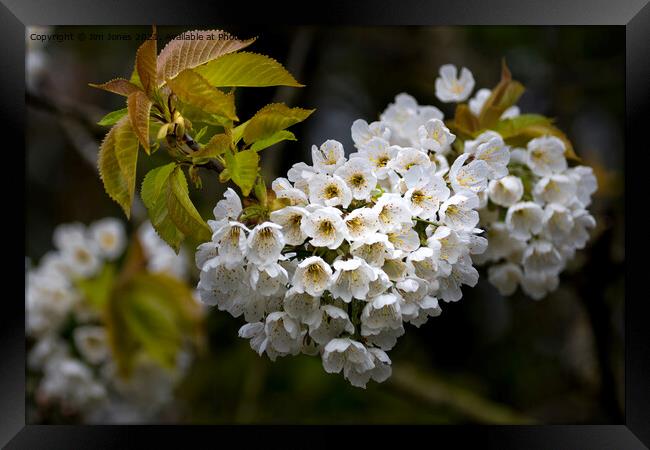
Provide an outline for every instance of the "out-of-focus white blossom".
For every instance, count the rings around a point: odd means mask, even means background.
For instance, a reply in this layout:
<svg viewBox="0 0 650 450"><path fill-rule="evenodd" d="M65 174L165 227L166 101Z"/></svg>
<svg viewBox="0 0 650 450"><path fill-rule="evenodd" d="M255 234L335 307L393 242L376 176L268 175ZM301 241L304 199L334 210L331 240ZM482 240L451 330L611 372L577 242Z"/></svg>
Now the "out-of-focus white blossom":
<svg viewBox="0 0 650 450"><path fill-rule="evenodd" d="M121 221L106 217L87 226L80 223L59 225L54 231L53 240L57 250L47 253L36 267L28 267L25 300L27 334L34 341L27 355L28 368L40 376L35 394L38 402L59 405L63 410L78 413L85 423L142 423L157 420L161 410L173 401L173 391L184 369L180 366L174 371L161 368L158 364L138 356L128 380L118 374L108 340L108 333L101 315L91 307L79 286L81 282L91 281L98 274L122 258L127 242L125 229ZM179 256L157 236L149 222L140 227L136 234L142 247L147 269L152 272L165 272L170 275L187 273L188 263L182 251ZM203 263L218 256L216 249L204 245L196 258ZM214 210L226 211L225 204L236 205L240 198L232 196ZM221 224L227 224L232 215L237 213L223 213Z"/></svg>

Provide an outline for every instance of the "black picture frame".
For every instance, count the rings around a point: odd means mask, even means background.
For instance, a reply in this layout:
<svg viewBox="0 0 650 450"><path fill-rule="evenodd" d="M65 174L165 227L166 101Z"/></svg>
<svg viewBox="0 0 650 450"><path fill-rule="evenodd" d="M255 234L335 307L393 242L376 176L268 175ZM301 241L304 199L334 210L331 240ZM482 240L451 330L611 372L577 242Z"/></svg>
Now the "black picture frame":
<svg viewBox="0 0 650 450"><path fill-rule="evenodd" d="M105 0L93 2L80 0L3 0L0 9L0 30L3 51L0 60L0 127L19 137L12 151L13 155L24 155L25 102L24 87L25 25L118 25L139 24L180 25L262 23L339 25L615 25L626 29L626 260L643 255L645 240L637 228L643 223L644 199L639 197L648 192L643 160L649 149L647 136L650 92L650 7L647 0L592 1L584 0L547 0L539 3L533 0L465 1L452 2L407 0L383 4L376 1L293 3L270 2L253 6L245 2L203 2ZM423 437L438 448L476 446L504 449L637 449L650 447L650 343L647 322L649 316L648 295L641 292L643 264L626 264L627 300L625 304L626 327L625 338L625 423L601 425L509 426L449 426L423 427L396 431L406 443ZM292 427L283 434L231 427L193 426L186 427L142 426L41 426L25 424L25 353L24 306L16 295L5 295L0 313L0 412L0 444L10 448L126 448L158 445L180 447L199 439L214 446L227 444L222 433L227 432L249 442L269 437L292 447L299 445L298 436L319 437L344 443L320 427ZM361 439L384 437L386 429L378 432L365 427L353 433ZM17 253L7 264L17 272L5 274L9 284L20 278ZM2 178L3 192L15 191L16 176ZM4 239L17 240L6 236L14 230L8 227ZM19 236L18 224L14 224L15 232ZM20 207L18 197L15 211Z"/></svg>

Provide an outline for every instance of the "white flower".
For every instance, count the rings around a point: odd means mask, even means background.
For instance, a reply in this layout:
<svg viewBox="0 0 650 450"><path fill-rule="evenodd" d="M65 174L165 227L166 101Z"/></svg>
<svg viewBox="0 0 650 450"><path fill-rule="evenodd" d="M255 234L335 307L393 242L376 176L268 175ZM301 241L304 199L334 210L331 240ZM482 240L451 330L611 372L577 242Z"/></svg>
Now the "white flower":
<svg viewBox="0 0 650 450"><path fill-rule="evenodd" d="M65 406L86 413L98 407L106 398L107 394L106 389L94 376L90 368L78 360L70 357L64 357L57 360L47 366L42 380L38 387L38 395L52 401L60 401Z"/></svg>
<svg viewBox="0 0 650 450"><path fill-rule="evenodd" d="M357 148L363 147L373 138L380 138L386 141L390 140L391 131L386 125L381 122L376 121L369 124L364 120L358 119L353 122L351 129L351 136Z"/></svg>
<svg viewBox="0 0 650 450"><path fill-rule="evenodd" d="M454 141L456 136L445 126L443 121L439 119L431 119L418 128L418 133L420 140L420 144L423 149L429 150L438 153L446 151Z"/></svg>
<svg viewBox="0 0 650 450"><path fill-rule="evenodd" d="M505 263L488 267L488 281L495 286L501 295L507 296L513 294L517 288L523 277L523 273L518 265L513 263Z"/></svg>
<svg viewBox="0 0 650 450"><path fill-rule="evenodd" d="M387 258L384 263L381 269L385 272L391 281L399 281L405 278L409 270L409 266L399 256L392 258Z"/></svg>
<svg viewBox="0 0 650 450"><path fill-rule="evenodd" d="M369 290L369 283L377 279L377 273L362 259L354 256L351 260L338 260L333 263L333 267L335 271L329 290L334 298L341 298L345 303L350 303L353 297L360 300L365 300Z"/></svg>
<svg viewBox="0 0 650 450"><path fill-rule="evenodd" d="M276 264L267 265L259 268L252 265L247 266L250 272L250 280L251 288L258 294L264 296L273 296L283 290L288 281L288 273L280 264L274 263Z"/></svg>
<svg viewBox="0 0 650 450"><path fill-rule="evenodd" d="M238 332L239 337L249 339L251 348L261 356L267 349L268 340L265 331L265 322L257 322L255 323L247 323L240 328ZM271 359L275 359L274 355ZM270 358L273 355L269 354Z"/></svg>
<svg viewBox="0 0 650 450"><path fill-rule="evenodd" d="M75 346L83 357L86 360L92 364L97 364L103 362L109 355L109 351L106 332L104 327L87 325L76 328L75 329L73 334Z"/></svg>
<svg viewBox="0 0 650 450"><path fill-rule="evenodd" d="M562 140L554 136L546 136L537 138L528 141L527 150L527 164L536 175L541 176L547 176L564 171L567 167L567 162L564 155L565 151L565 146Z"/></svg>
<svg viewBox="0 0 650 450"><path fill-rule="evenodd" d="M546 272L525 272L520 284L523 290L526 294L535 300L540 300L550 292L555 290L558 286L559 282L559 278L557 274Z"/></svg>
<svg viewBox="0 0 650 450"><path fill-rule="evenodd" d="M574 247L579 249L584 248L589 238L589 233L586 229L591 229L595 227L596 223L594 217L586 210L580 209L573 212L573 219L574 225L569 238L570 242L572 242Z"/></svg>
<svg viewBox="0 0 650 450"><path fill-rule="evenodd" d="M403 129L408 120L418 115L418 102L411 96L405 93L400 93L395 98L395 102L390 104L380 116L381 122L385 123L394 130L399 130Z"/></svg>
<svg viewBox="0 0 650 450"><path fill-rule="evenodd" d="M330 266L321 258L316 256L312 256L305 259L299 263L295 271L292 281L292 285L296 292L301 293L306 292L313 296L319 296L328 288L332 274Z"/></svg>
<svg viewBox="0 0 650 450"><path fill-rule="evenodd" d="M228 188L224 194L224 198L218 202L213 210L213 215L217 221L226 221L238 218L242 211L242 204L240 199L236 192L232 188Z"/></svg>
<svg viewBox="0 0 650 450"><path fill-rule="evenodd" d="M364 147L360 148L358 152L350 155L350 159L363 158L369 161L372 169L379 180L387 178L392 171L388 165L397 154L398 150L398 146L392 146L385 140L378 138L372 138Z"/></svg>
<svg viewBox="0 0 650 450"><path fill-rule="evenodd" d="M439 255L440 259L445 261L449 264L454 264L467 250L464 245L464 243L453 229L445 226L438 226L432 236L427 239L427 246L433 249L434 253Z"/></svg>
<svg viewBox="0 0 650 450"><path fill-rule="evenodd" d="M57 249L63 252L79 245L85 244L87 240L85 226L80 223L71 223L69 224L63 224L59 225L54 229L53 236L53 241Z"/></svg>
<svg viewBox="0 0 650 450"><path fill-rule="evenodd" d="M281 231L282 227L276 223L270 222L264 222L253 229L248 236L246 258L253 263L262 266L274 263L279 259L285 243L284 237Z"/></svg>
<svg viewBox="0 0 650 450"><path fill-rule="evenodd" d="M60 224L54 231L53 238L55 245L60 251L62 266L68 272L74 276L86 278L91 276L97 273L101 266L101 261L99 257L100 250L95 242L87 235L85 226L82 223Z"/></svg>
<svg viewBox="0 0 650 450"><path fill-rule="evenodd" d="M308 215L308 211L302 207L294 206L290 206L271 212L270 216L270 220L278 225L282 226L282 231L286 244L293 245L301 245L307 237L306 233L302 229L302 222Z"/></svg>
<svg viewBox="0 0 650 450"><path fill-rule="evenodd" d="M218 253L223 263L229 267L241 264L247 251L247 238L246 233L250 231L246 226L238 222L232 221L227 223L213 233L213 241L217 243Z"/></svg>
<svg viewBox="0 0 650 450"><path fill-rule="evenodd" d="M455 65L447 64L440 67L439 73L440 75L435 82L435 93L437 98L444 102L463 102L469 97L474 87L475 82L471 72L467 68L463 67L459 78Z"/></svg>
<svg viewBox="0 0 650 450"><path fill-rule="evenodd" d="M474 115L478 117L485 103L491 94L491 89L482 88L475 92L474 97L469 100L468 105L470 110Z"/></svg>
<svg viewBox="0 0 650 450"><path fill-rule="evenodd" d="M391 242L396 250L393 256L397 257L402 254L408 254L420 247L420 238L417 232L412 227L407 225L398 231L390 233L388 235L389 242Z"/></svg>
<svg viewBox="0 0 650 450"><path fill-rule="evenodd" d="M301 225L302 232L311 238L310 244L316 247L327 247L334 250L340 246L347 234L347 228L341 216L341 211L332 207L323 207L311 213L307 216L303 218Z"/></svg>
<svg viewBox="0 0 650 450"><path fill-rule="evenodd" d="M413 319L418 318L420 310L423 304L429 307L435 306L430 301L431 297L427 296L429 289L429 283L423 279L413 276L409 276L395 284L396 290L400 297L400 304L401 314L404 321L409 322ZM434 304L437 306L437 302Z"/></svg>
<svg viewBox="0 0 650 450"><path fill-rule="evenodd" d="M293 318L300 322L308 325L318 320L320 316L320 298L318 297L312 296L304 292L299 294L293 287L286 292L283 302L284 310Z"/></svg>
<svg viewBox="0 0 650 450"><path fill-rule="evenodd" d="M340 205L345 208L349 205L352 199L352 192L344 180L340 177L336 175L332 176L321 174L317 174L310 180L309 199L312 204L318 204L328 206L333 206Z"/></svg>
<svg viewBox="0 0 650 450"><path fill-rule="evenodd" d="M477 193L485 190L487 186L487 179L490 169L486 162L481 160L474 160L465 166L464 164L472 154L464 153L456 158L449 171L449 178L452 186L455 192L460 192L464 190L468 190Z"/></svg>
<svg viewBox="0 0 650 450"><path fill-rule="evenodd" d="M394 251L394 247L387 235L379 233L373 233L352 242L350 248L352 255L357 256L364 260L373 267L383 267L386 257L391 256Z"/></svg>
<svg viewBox="0 0 650 450"><path fill-rule="evenodd" d="M375 280L370 282L369 285L368 298L376 297L376 296L384 293L388 289L392 286L392 283L388 276L382 269L372 266L373 269L377 277Z"/></svg>
<svg viewBox="0 0 650 450"><path fill-rule="evenodd" d="M309 334L312 339L323 346L333 339L339 337L342 333L354 334L354 327L345 311L332 305L322 305L316 319L309 324Z"/></svg>
<svg viewBox="0 0 650 450"><path fill-rule="evenodd" d="M452 302L460 300L462 293L459 287L463 284L469 285L471 287L475 286L478 281L479 276L477 271L472 265L469 255L465 255L459 262L453 265L449 277L439 279L440 286L438 292L439 297L446 302Z"/></svg>
<svg viewBox="0 0 650 450"><path fill-rule="evenodd" d="M508 174L507 165L510 159L510 153L503 139L497 132L488 134L484 133L477 138L478 141L485 138L485 141L478 144L473 154L476 161L485 161L488 166L488 177L492 179L500 179Z"/></svg>
<svg viewBox="0 0 650 450"><path fill-rule="evenodd" d="M386 193L380 197L373 208L377 212L379 225L379 229L385 233L400 230L403 225L412 224L412 214L405 199L398 194Z"/></svg>
<svg viewBox="0 0 650 450"><path fill-rule="evenodd" d="M407 187L411 187L418 182L421 177L430 170L435 172L435 166L431 168L433 164L425 152L411 147L398 147L399 149L395 158L390 163L389 167L401 175L406 183Z"/></svg>
<svg viewBox="0 0 650 450"><path fill-rule="evenodd" d="M218 243L212 242L214 241L210 241L201 244L197 247L195 255L195 263L197 268L201 269L206 262L211 259L218 255Z"/></svg>
<svg viewBox="0 0 650 450"><path fill-rule="evenodd" d="M450 227L459 230L471 230L479 223L479 215L477 209L479 205L478 197L470 191L466 191L462 193L456 194L445 201L440 207L439 214L441 222Z"/></svg>
<svg viewBox="0 0 650 450"><path fill-rule="evenodd" d="M421 179L420 182L406 192L404 196L412 213L421 218L427 220L435 219L441 202L449 199L450 191L441 176L429 174L429 176Z"/></svg>
<svg viewBox="0 0 650 450"><path fill-rule="evenodd" d="M554 273L558 273L562 268L564 261L558 250L554 247L552 243L544 240L538 240L530 243L523 254L522 263L526 273L537 272Z"/></svg>
<svg viewBox="0 0 650 450"><path fill-rule="evenodd" d="M589 206L591 203L591 196L597 189L597 180L591 167L583 166L578 166L568 170L567 172L576 182L577 188L576 195L579 202L585 207Z"/></svg>
<svg viewBox="0 0 650 450"><path fill-rule="evenodd" d="M364 207L355 209L344 218L344 222L347 228L347 238L351 241L358 240L375 233L379 227L377 211L372 208Z"/></svg>
<svg viewBox="0 0 650 450"><path fill-rule="evenodd" d="M229 311L233 316L237 317L243 313L247 295L250 290L249 285L244 282L246 275L244 267L239 265L232 267L228 267L220 261L219 256L206 262L201 271L198 287L201 301L206 304L212 306L216 305L221 310Z"/></svg>
<svg viewBox="0 0 650 450"><path fill-rule="evenodd" d="M574 227L573 212L566 207L555 203L552 203L547 205L544 211L544 225L543 234L553 242L561 244L567 242L572 243L569 238Z"/></svg>
<svg viewBox="0 0 650 450"><path fill-rule="evenodd" d="M506 207L512 206L522 198L524 191L523 183L519 177L509 175L497 180L491 180L488 185L489 197L492 202L498 205Z"/></svg>
<svg viewBox="0 0 650 450"><path fill-rule="evenodd" d="M399 326L401 327L393 329L391 328L387 328L380 330L374 330L378 333L365 336L365 340L367 344L376 346L385 351L391 350L397 343L397 339L405 333L405 330L403 326Z"/></svg>
<svg viewBox="0 0 650 450"><path fill-rule="evenodd" d="M557 174L541 178L535 185L533 189L533 197L537 203L556 203L564 205L570 204L575 198L577 186L574 179L565 175Z"/></svg>
<svg viewBox="0 0 650 450"><path fill-rule="evenodd" d="M344 373L345 378L349 380L352 385L358 387L365 388L367 383L372 379L377 382L382 382L389 378L392 372L391 361L387 354L382 349L370 347L367 350L371 357L375 368L368 370L364 370L365 367L358 371L356 366L350 366Z"/></svg>
<svg viewBox="0 0 650 450"><path fill-rule="evenodd" d="M317 172L317 171L314 167L310 166L303 162L299 162L292 166L287 173L287 177L289 181L295 183L295 187L301 189L298 185L299 182L305 182L310 180Z"/></svg>
<svg viewBox="0 0 650 450"><path fill-rule="evenodd" d="M90 227L90 233L101 255L111 260L115 259L120 256L126 246L126 237L124 227L121 221L111 218L106 218L93 223Z"/></svg>
<svg viewBox="0 0 650 450"><path fill-rule="evenodd" d="M268 315L265 322L265 331L268 341L268 345L280 354L295 354L299 353L302 345L302 335L299 322L292 318L285 312L273 312Z"/></svg>
<svg viewBox="0 0 650 450"><path fill-rule="evenodd" d="M294 205L306 205L308 201L307 195L302 191L291 185L291 183L285 178L276 178L272 183L272 188L275 193L277 198L284 198L289 200Z"/></svg>
<svg viewBox="0 0 650 450"><path fill-rule="evenodd" d="M352 193L352 198L360 200L368 200L372 191L376 186L377 182L377 178L373 172L369 161L362 158L352 158L335 171L335 175L339 176L347 185Z"/></svg>
<svg viewBox="0 0 650 450"><path fill-rule="evenodd" d="M340 373L343 369L345 377L358 386L366 386L362 381L358 379L358 374L363 374L375 368L375 364L373 356L364 345L357 341L347 338L341 338L339 339L332 339L324 348L322 355L323 368L328 373Z"/></svg>
<svg viewBox="0 0 650 450"><path fill-rule="evenodd" d="M415 274L422 279L429 280L433 283L438 275L438 265L439 253L441 246L437 241L434 249L428 246L424 247L421 247L408 255L406 259L407 263L412 266Z"/></svg>
<svg viewBox="0 0 650 450"><path fill-rule="evenodd" d="M345 155L343 147L341 143L335 140L326 140L319 148L315 145L312 146L312 158L315 169L320 172L328 174L333 174L335 170L345 162Z"/></svg>
<svg viewBox="0 0 650 450"><path fill-rule="evenodd" d="M510 206L507 210L505 222L513 237L517 239L528 239L531 234L537 234L541 231L543 224L543 210L539 205L533 202L521 202Z"/></svg>
<svg viewBox="0 0 650 450"><path fill-rule="evenodd" d="M396 329L402 327L402 318L399 297L391 293L377 296L367 303L362 312L361 317L361 324L362 322L361 333L364 336L373 335L387 328Z"/></svg>
<svg viewBox="0 0 650 450"><path fill-rule="evenodd" d="M526 245L526 237L522 240L513 236L508 226L503 222L496 222L491 224L487 231L487 236L488 246L485 252L479 260L484 261L488 261L492 260L496 261L502 258L508 258L513 254L523 252Z"/></svg>

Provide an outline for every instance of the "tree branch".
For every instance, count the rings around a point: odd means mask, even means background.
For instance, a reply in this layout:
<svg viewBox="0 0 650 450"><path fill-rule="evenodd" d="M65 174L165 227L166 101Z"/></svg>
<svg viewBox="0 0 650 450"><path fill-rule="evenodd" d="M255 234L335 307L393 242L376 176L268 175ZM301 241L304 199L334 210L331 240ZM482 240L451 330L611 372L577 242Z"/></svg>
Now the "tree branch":
<svg viewBox="0 0 650 450"><path fill-rule="evenodd" d="M387 384L388 387L404 395L411 397L416 400L437 407L446 406L480 423L493 424L534 424L536 420L511 409L504 405L493 402L460 387L452 385L430 373L422 374L413 366L406 366L402 363L399 367L394 367L392 376Z"/></svg>

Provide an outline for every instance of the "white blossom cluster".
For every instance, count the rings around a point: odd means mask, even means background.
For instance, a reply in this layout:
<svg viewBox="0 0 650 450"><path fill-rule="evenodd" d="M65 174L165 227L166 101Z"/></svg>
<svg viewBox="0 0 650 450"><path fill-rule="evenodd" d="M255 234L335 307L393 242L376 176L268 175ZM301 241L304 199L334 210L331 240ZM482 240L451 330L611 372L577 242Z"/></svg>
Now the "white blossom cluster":
<svg viewBox="0 0 650 450"><path fill-rule="evenodd" d="M488 266L488 280L504 295L511 295L520 286L525 293L535 299L540 299L558 287L560 274L577 249L583 249L589 238L589 230L595 226L595 220L587 209L597 188L596 179L591 168L586 166L569 167L565 155L566 147L562 140L553 136L543 136L528 141L526 148L512 148L509 166L503 177L489 181L487 193L488 201L483 198L479 226L487 232L488 248L484 253L473 255L474 262ZM440 68L440 76L436 81L436 95L442 102L461 102L468 99L474 86L474 80L470 71L464 67L459 78L455 66L445 65ZM464 151L470 153L484 143L502 138L497 132L488 129L474 140L466 141ZM492 91L488 89L479 89L468 104L470 110L477 118ZM519 108L515 105L504 111L500 119L514 118L521 114Z"/></svg>
<svg viewBox="0 0 650 450"><path fill-rule="evenodd" d="M498 135L478 143L459 156L450 149L455 137L443 123L443 113L436 107L419 105L413 97L400 93L375 123L356 120L350 129L356 150L347 157L342 144L332 139L312 148L312 166L302 162L293 165L286 177L273 180L272 190L286 206L271 212L267 221L248 225L242 217L242 200L229 188L214 209L215 220L208 222L213 232L212 240L197 247L196 264L201 270L198 288L202 301L247 321L239 332L259 354L265 353L271 358L302 353L321 356L325 372L340 373L354 386L365 387L370 378L380 383L391 375L391 361L386 353L404 332L404 322L418 326L441 313L439 301L453 302L462 299L461 285L474 286L479 278L470 256L484 252L488 241L480 236L478 208L486 203L488 184L508 175L509 149ZM461 90L451 83L452 94Z"/></svg>
<svg viewBox="0 0 650 450"><path fill-rule="evenodd" d="M487 250L481 255L476 255L474 259L477 264L485 264L488 268L488 280L504 295L511 295L520 286L525 293L534 299L540 299L558 287L560 274L577 249L583 249L589 238L589 230L595 226L595 219L587 209L591 202L591 197L598 187L591 167L577 166L569 168L565 156L565 144L558 138L550 135L530 140L525 148L512 149L508 176L490 182L488 190L489 203L481 212L480 226L486 230L489 244Z"/></svg>
<svg viewBox="0 0 650 450"><path fill-rule="evenodd" d="M58 404L62 410L79 414L85 422L138 422L149 420L160 408L171 400L172 391L179 375L165 370L143 354L135 363L133 373L127 380L118 376L108 343L107 333L100 313L89 305L77 287L79 282L97 276L106 264L116 261L123 255L127 242L124 226L118 219L104 218L87 227L81 223L63 224L55 229L53 239L56 249L46 254L37 266L26 269L26 334L35 341L27 356L28 369L40 376L35 395L39 404ZM179 257L170 260L167 250L173 252L154 234L150 224L146 223L139 230L149 267L171 273L188 264ZM179 369L187 365L187 354L179 354Z"/></svg>

